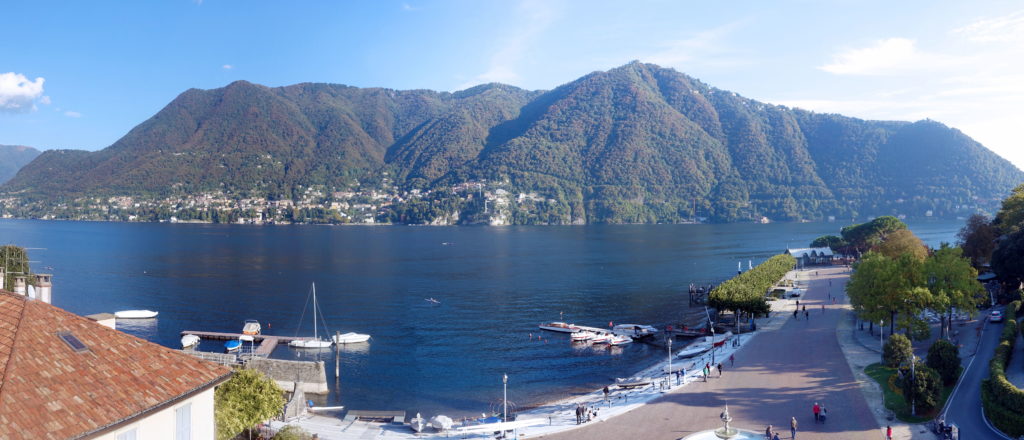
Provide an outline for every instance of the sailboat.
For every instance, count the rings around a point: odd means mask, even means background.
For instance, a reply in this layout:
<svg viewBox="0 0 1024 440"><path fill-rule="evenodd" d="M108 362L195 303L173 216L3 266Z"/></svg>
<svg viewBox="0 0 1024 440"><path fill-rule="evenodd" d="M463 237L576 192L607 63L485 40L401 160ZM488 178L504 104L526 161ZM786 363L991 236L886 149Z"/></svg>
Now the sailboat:
<svg viewBox="0 0 1024 440"><path fill-rule="evenodd" d="M289 347L300 348L328 348L334 343L329 340L320 339L318 335L317 325L318 305L316 298L315 283L313 283L312 288L313 310L313 319L314 337L311 339L297 339L289 342Z"/></svg>

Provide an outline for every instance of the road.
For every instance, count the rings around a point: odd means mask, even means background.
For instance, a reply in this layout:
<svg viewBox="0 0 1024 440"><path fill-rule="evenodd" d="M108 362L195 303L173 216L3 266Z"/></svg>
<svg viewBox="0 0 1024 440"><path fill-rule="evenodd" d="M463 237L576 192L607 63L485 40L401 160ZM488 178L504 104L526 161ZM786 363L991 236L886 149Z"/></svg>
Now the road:
<svg viewBox="0 0 1024 440"><path fill-rule="evenodd" d="M778 330L760 333L737 354L735 367L726 362L722 379L715 375L706 382L693 383L635 410L608 420L566 432L544 436L545 439L677 439L698 431L722 427L718 416L726 402L734 419L732 426L762 432L767 424L772 424L783 438L789 439L789 419L795 415L800 426L798 439L880 439L881 432L845 359L836 336L836 325L843 312L829 301L824 310L828 280L847 277L841 268L820 270L821 276L812 281L801 305L806 304L811 319L793 319L790 314L778 317L787 320ZM814 402L823 402L829 409L828 423L820 424L814 422L811 408Z"/></svg>
<svg viewBox="0 0 1024 440"><path fill-rule="evenodd" d="M944 416L946 421L957 425L960 429L962 440L985 439L1010 439L989 426L983 416L980 395L981 383L989 374L989 364L999 340L1003 325L987 323L984 327L977 352L969 362L959 384L952 394L944 412Z"/></svg>

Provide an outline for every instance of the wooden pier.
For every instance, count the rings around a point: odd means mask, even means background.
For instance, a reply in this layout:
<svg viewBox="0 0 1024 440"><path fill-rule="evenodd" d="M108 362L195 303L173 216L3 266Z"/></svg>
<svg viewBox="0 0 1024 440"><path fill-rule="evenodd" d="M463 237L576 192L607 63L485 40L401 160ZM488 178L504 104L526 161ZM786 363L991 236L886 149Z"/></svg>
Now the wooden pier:
<svg viewBox="0 0 1024 440"><path fill-rule="evenodd" d="M253 354L257 356L269 356L278 344L282 343L286 344L294 340L308 340L313 338L305 337L296 337L278 336L262 334L251 335L254 343L258 344ZM244 334L238 333L210 332L204 331L195 331L187 330L181 332L181 336L192 334L202 339L219 340L236 340Z"/></svg>

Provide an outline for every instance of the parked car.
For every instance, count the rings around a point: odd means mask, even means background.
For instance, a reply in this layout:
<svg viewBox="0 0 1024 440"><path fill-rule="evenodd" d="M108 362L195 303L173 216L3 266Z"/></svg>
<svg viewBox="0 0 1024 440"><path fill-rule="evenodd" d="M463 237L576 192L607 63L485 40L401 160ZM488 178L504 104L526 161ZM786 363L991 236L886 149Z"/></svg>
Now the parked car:
<svg viewBox="0 0 1024 440"><path fill-rule="evenodd" d="M994 310L990 312L989 318L990 322L1002 322L1003 320L1003 315L1002 311L996 310Z"/></svg>

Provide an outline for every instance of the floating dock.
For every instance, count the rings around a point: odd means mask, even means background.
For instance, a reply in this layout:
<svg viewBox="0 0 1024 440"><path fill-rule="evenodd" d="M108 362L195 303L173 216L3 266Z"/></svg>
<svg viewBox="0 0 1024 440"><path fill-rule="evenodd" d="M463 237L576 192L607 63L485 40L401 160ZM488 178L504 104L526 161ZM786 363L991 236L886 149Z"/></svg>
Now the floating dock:
<svg viewBox="0 0 1024 440"><path fill-rule="evenodd" d="M269 356L278 344L282 343L286 344L295 340L308 340L313 339L308 337L296 337L278 336L262 334L251 335L254 343L258 344L253 354L257 356ZM238 333L210 332L204 331L195 331L188 330L180 332L182 337L189 334L197 336L202 339L217 340L236 340L244 334Z"/></svg>

